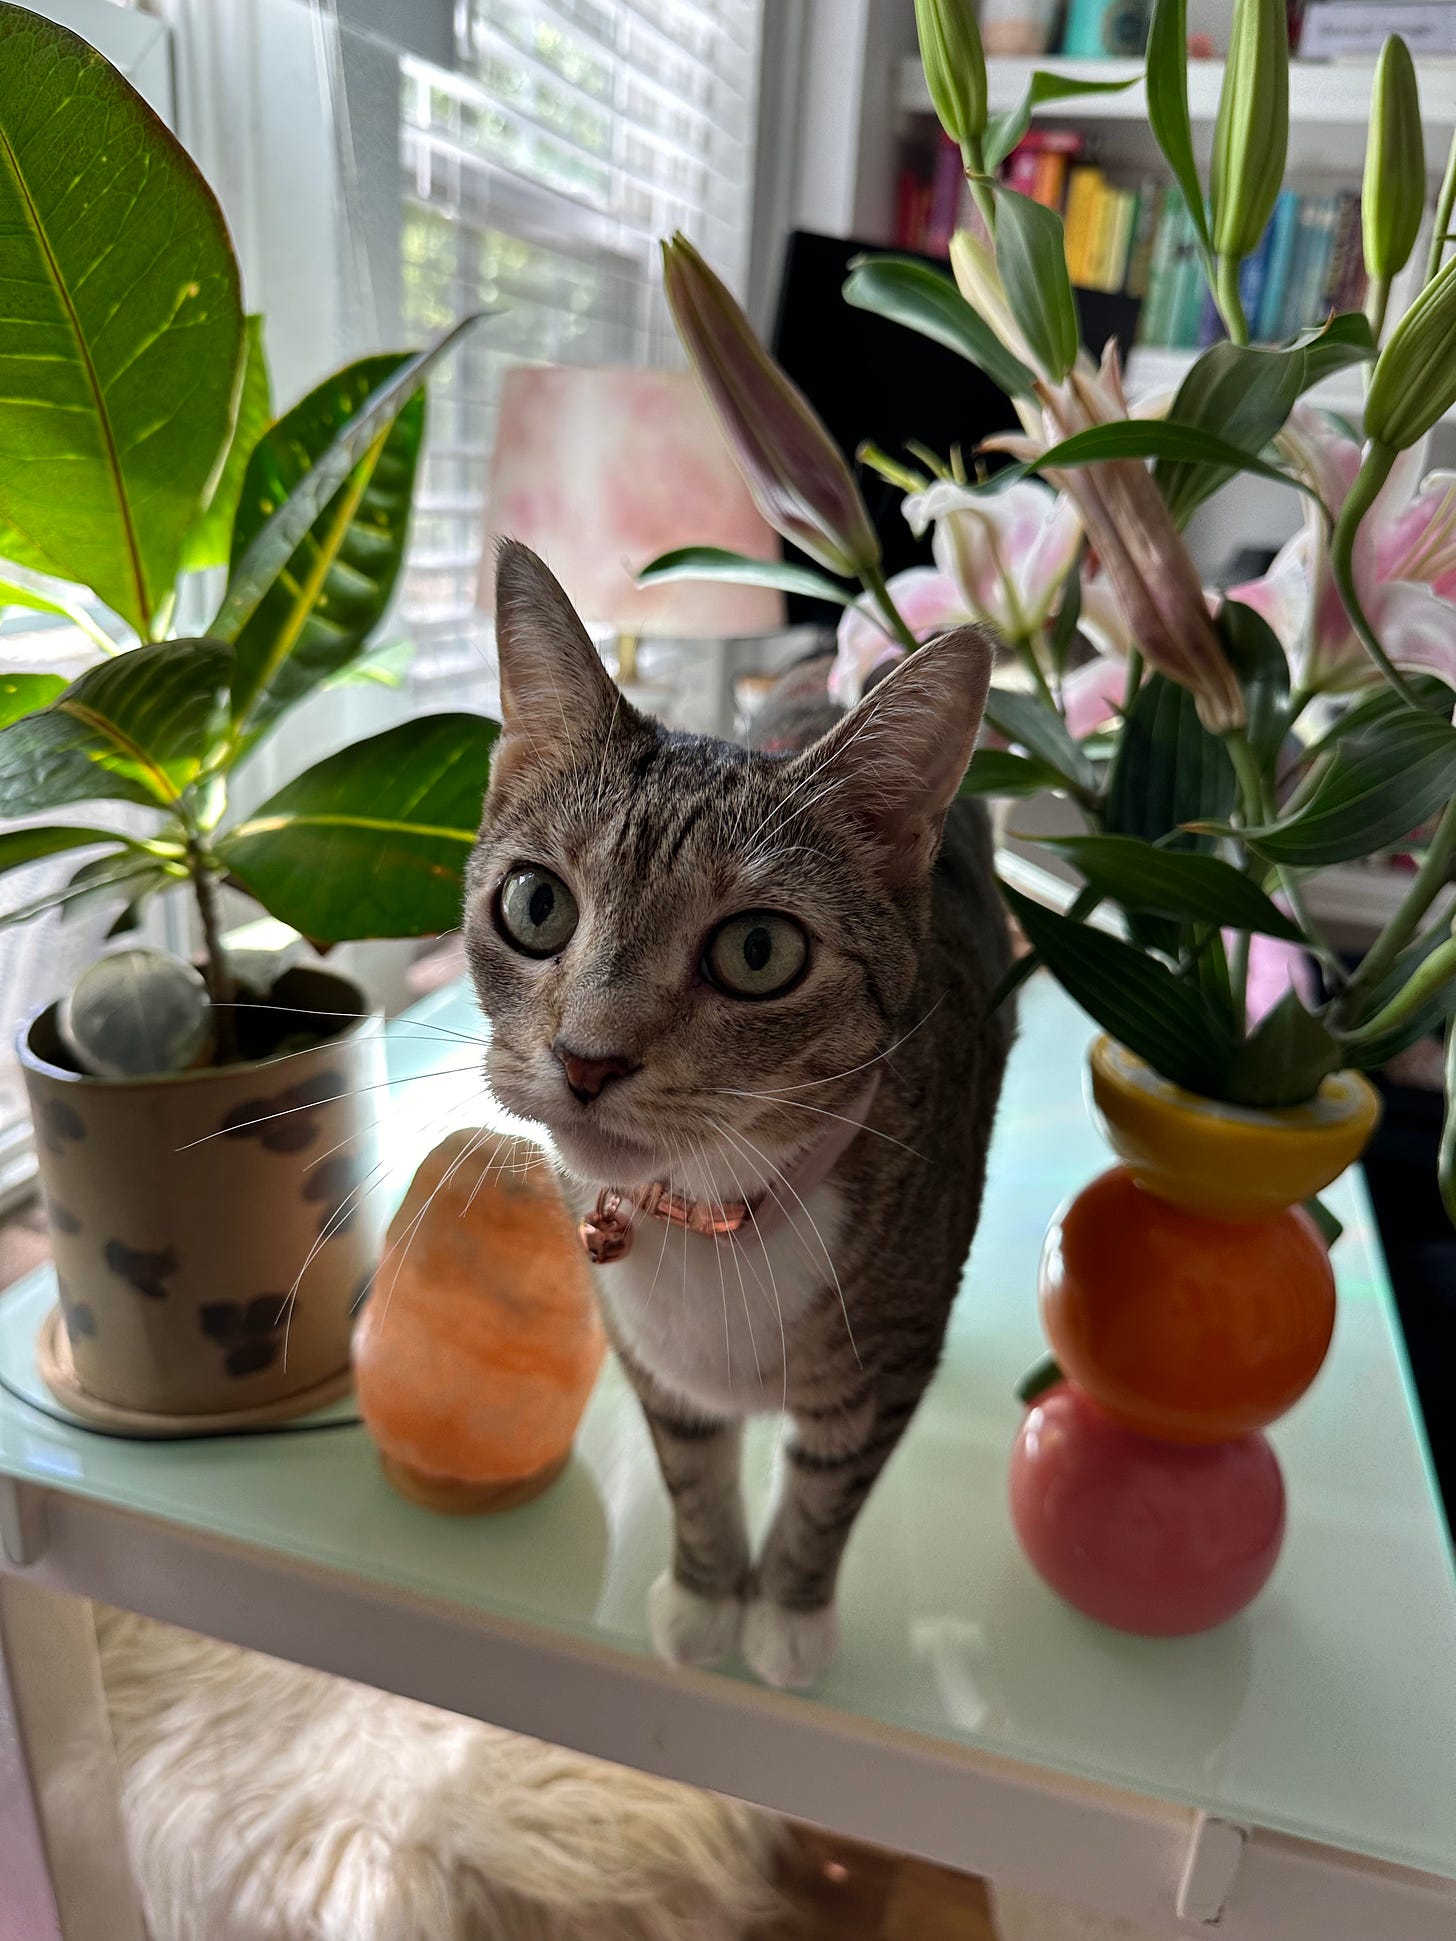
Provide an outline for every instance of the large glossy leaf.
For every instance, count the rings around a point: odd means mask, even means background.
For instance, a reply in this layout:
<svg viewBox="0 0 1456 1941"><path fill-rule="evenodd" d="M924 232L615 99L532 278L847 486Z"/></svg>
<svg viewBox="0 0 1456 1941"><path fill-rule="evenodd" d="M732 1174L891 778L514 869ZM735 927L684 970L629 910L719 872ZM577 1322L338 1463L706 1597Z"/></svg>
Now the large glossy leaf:
<svg viewBox="0 0 1456 1941"><path fill-rule="evenodd" d="M1283 646L1266 620L1251 608L1237 602L1225 600L1214 623L1236 673L1245 701L1248 719L1245 732L1256 761L1265 767L1273 763L1287 734L1290 679L1288 659Z"/></svg>
<svg viewBox="0 0 1456 1941"><path fill-rule="evenodd" d="M1368 1070L1377 1070L1420 1039L1437 1031L1456 1013L1456 979L1442 982L1433 995L1406 1018L1375 1036L1345 1046L1346 1061ZM1373 1019L1390 1003L1435 952L1448 946L1451 933L1446 923L1438 923L1400 953L1388 972L1369 993L1362 1010L1365 1017Z"/></svg>
<svg viewBox="0 0 1456 1941"><path fill-rule="evenodd" d="M1041 70L1034 70L1020 99L1014 107L989 119L984 140L984 157L987 170L994 172L1028 132L1035 109L1050 102L1097 94L1115 94L1136 85L1141 76L1114 81L1091 81Z"/></svg>
<svg viewBox="0 0 1456 1941"><path fill-rule="evenodd" d="M117 651L117 644L98 624L81 600L69 597L59 590L51 593L4 576L0 581L0 609L18 607L30 611L52 614L64 619L84 632L103 653L111 654Z"/></svg>
<svg viewBox="0 0 1456 1941"><path fill-rule="evenodd" d="M1015 742L1079 789L1091 789L1095 783L1095 772L1089 759L1070 734L1060 714L1032 695L993 686L988 693L985 709L985 721L1008 741Z"/></svg>
<svg viewBox="0 0 1456 1941"><path fill-rule="evenodd" d="M1060 383L1075 361L1080 341L1080 326L1066 261L1065 231L1060 215L1036 200L1009 190L997 190L996 266L1002 277L1011 313L1046 376Z"/></svg>
<svg viewBox="0 0 1456 1941"><path fill-rule="evenodd" d="M1334 374L1358 364L1373 361L1378 351L1368 318L1362 311L1338 314L1312 334L1306 333L1295 341L1305 354L1305 389L1311 388Z"/></svg>
<svg viewBox="0 0 1456 1941"><path fill-rule="evenodd" d="M435 934L460 922L463 870L476 835L497 727L483 717L454 713L419 717L356 744L310 768L219 841L218 854L234 875L271 913L316 942Z"/></svg>
<svg viewBox="0 0 1456 1941"><path fill-rule="evenodd" d="M317 457L284 502L271 512L234 563L222 605L210 631L217 639L234 640L242 632L336 494L350 482L351 475L388 431L408 401L420 390L437 364L452 353L484 317L482 312L464 319L429 349L407 360L382 382L344 423L327 450Z"/></svg>
<svg viewBox="0 0 1456 1941"><path fill-rule="evenodd" d="M1252 1107L1273 1108L1301 1103L1313 1097L1323 1079L1345 1063L1343 1049L1321 1021L1307 1012L1292 989L1270 1010L1238 1048L1228 1071L1227 1096L1231 1101Z"/></svg>
<svg viewBox="0 0 1456 1941"><path fill-rule="evenodd" d="M958 792L962 796L1029 796L1065 787L1062 775L1047 763L1008 751L985 748L974 753Z"/></svg>
<svg viewBox="0 0 1456 1941"><path fill-rule="evenodd" d="M1392 688L1383 682L1353 702L1306 752L1310 757L1325 753L1339 741L1369 734L1410 711L1409 703ZM1450 719L1456 706L1456 694L1449 685L1435 676L1411 673L1406 678L1422 708Z"/></svg>
<svg viewBox="0 0 1456 1941"><path fill-rule="evenodd" d="M1161 849L1127 835L1087 834L1040 839L1070 859L1092 889L1127 910L1152 913L1175 919L1266 934L1297 942L1302 937L1298 928L1250 878L1219 858L1194 851Z"/></svg>
<svg viewBox="0 0 1456 1941"><path fill-rule="evenodd" d="M1143 683L1124 722L1115 758L1108 776L1104 828L1111 833L1138 837L1148 842L1163 842L1191 822L1225 820L1233 810L1237 792L1236 776L1224 743L1201 726L1192 692L1156 673ZM1207 845L1207 839L1178 836L1179 846Z"/></svg>
<svg viewBox="0 0 1456 1941"><path fill-rule="evenodd" d="M178 640L139 648L87 671L48 706L0 730L0 816L26 816L73 802L94 799L126 800L154 807L170 807L196 778L224 725L232 655L226 644L204 640Z"/></svg>
<svg viewBox="0 0 1456 1941"><path fill-rule="evenodd" d="M206 502L184 540L182 563L184 570L199 570L230 564L234 524L248 463L256 446L272 420L271 382L265 352L262 317L255 314L246 319L245 353L234 420L226 454Z"/></svg>
<svg viewBox="0 0 1456 1941"><path fill-rule="evenodd" d="M63 677L52 673L0 673L0 730L14 721L47 705L65 690L66 683Z"/></svg>
<svg viewBox="0 0 1456 1941"><path fill-rule="evenodd" d="M1035 374L1002 343L988 324L960 293L952 279L916 259L888 255L857 258L842 291L849 304L895 321L926 336L970 361L1010 396L1032 394Z"/></svg>
<svg viewBox="0 0 1456 1941"><path fill-rule="evenodd" d="M1193 148L1188 100L1186 0L1153 0L1146 56L1146 88L1149 124L1182 192L1206 266L1211 269L1211 255L1203 192Z"/></svg>
<svg viewBox="0 0 1456 1941"><path fill-rule="evenodd" d="M0 831L0 874L52 855L80 848L117 845L118 832L77 825L33 826Z"/></svg>
<svg viewBox="0 0 1456 1941"><path fill-rule="evenodd" d="M1456 795L1456 728L1434 716L1408 709L1373 733L1341 741L1307 800L1289 819L1247 831L1246 840L1275 861L1298 867L1319 867L1350 860L1399 842L1440 810Z"/></svg>
<svg viewBox="0 0 1456 1941"><path fill-rule="evenodd" d="M642 568L636 577L639 585L648 586L679 580L708 580L764 586L848 606L859 597L858 589L849 588L818 571L787 562L756 559L722 548L707 546L689 546L662 554Z"/></svg>
<svg viewBox="0 0 1456 1941"><path fill-rule="evenodd" d="M1002 883L1002 892L1026 937L1067 992L1102 1028L1154 1066L1164 1077L1191 1090L1214 1096L1221 1094L1232 1049L1226 1026L1198 988L1137 948L1101 930L1056 913Z"/></svg>
<svg viewBox="0 0 1456 1941"><path fill-rule="evenodd" d="M24 903L0 910L0 928L19 926L49 912L58 911L64 916L119 895L129 899L173 881L172 873L156 859L134 849L125 849L99 859L84 876L53 888Z"/></svg>
<svg viewBox="0 0 1456 1941"><path fill-rule="evenodd" d="M317 517L236 638L233 717L255 732L357 655L386 610L402 563L424 424L424 394L417 390L402 403ZM231 541L234 564L241 560L272 514L297 491L369 398L412 360L400 353L365 359L333 374L262 435L247 464Z"/></svg>
<svg viewBox="0 0 1456 1941"><path fill-rule="evenodd" d="M1120 420L1093 426L1046 450L1030 469L1060 469L1117 459L1166 459L1226 468L1229 473L1244 472L1268 478L1317 498L1315 491L1301 480L1204 428L1154 420Z"/></svg>
<svg viewBox="0 0 1456 1941"><path fill-rule="evenodd" d="M1257 457L1282 427L1305 385L1306 352L1302 349L1261 351L1223 342L1214 345L1196 361L1183 380L1168 416L1169 421L1210 431L1245 454ZM1176 525L1183 526L1194 510L1235 475L1232 466L1173 458L1160 459L1154 473Z"/></svg>
<svg viewBox="0 0 1456 1941"><path fill-rule="evenodd" d="M179 142L108 62L77 36L19 7L0 6L0 398L0 551L19 562L92 587L103 602L144 635L173 583L183 543L228 434L244 336L237 268L218 204Z"/></svg>

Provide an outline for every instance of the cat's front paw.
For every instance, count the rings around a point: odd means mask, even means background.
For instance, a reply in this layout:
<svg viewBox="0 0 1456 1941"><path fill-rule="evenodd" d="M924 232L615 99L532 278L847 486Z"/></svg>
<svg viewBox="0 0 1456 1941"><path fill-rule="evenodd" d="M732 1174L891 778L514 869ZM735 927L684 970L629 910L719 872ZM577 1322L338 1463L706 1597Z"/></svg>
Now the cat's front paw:
<svg viewBox="0 0 1456 1941"><path fill-rule="evenodd" d="M777 1688L799 1688L813 1685L831 1662L838 1645L838 1619L834 1604L811 1610L791 1610L761 1599L749 1604L744 1620L741 1644L743 1658L764 1682Z"/></svg>
<svg viewBox="0 0 1456 1941"><path fill-rule="evenodd" d="M736 1596L706 1597L684 1586L669 1571L662 1574L649 1589L647 1604L648 1629L656 1655L675 1665L713 1665L731 1654L738 1644L743 1615L743 1601Z"/></svg>

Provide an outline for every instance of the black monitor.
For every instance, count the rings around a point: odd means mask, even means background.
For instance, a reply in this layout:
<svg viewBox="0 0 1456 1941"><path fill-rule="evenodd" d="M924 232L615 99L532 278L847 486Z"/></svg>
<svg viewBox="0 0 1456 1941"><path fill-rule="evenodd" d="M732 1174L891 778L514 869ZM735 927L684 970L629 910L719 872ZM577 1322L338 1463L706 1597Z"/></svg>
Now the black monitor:
<svg viewBox="0 0 1456 1941"><path fill-rule="evenodd" d="M1020 427L1007 396L970 362L915 332L845 303L841 290L856 256L887 252L859 242L796 230L788 239L772 348L777 358L815 407L853 467L858 446L868 440L899 457L907 440L917 440L943 455L957 442L968 457L982 438ZM883 547L887 573L930 561L930 540L915 540L899 511L903 494L871 472L860 471L861 486ZM1078 290L1084 342L1096 357L1109 337L1117 338L1126 357L1134 336L1139 308L1136 298ZM794 621L835 618L833 608L790 595L789 612ZM919 259L946 274L947 264L928 257Z"/></svg>

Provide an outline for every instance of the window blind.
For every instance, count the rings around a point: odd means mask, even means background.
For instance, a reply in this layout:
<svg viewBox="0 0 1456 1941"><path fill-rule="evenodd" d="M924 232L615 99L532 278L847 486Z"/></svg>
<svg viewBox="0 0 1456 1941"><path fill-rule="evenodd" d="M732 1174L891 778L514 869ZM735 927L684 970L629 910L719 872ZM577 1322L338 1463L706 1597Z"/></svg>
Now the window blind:
<svg viewBox="0 0 1456 1941"><path fill-rule="evenodd" d="M678 227L687 231L734 286L744 283L749 231L761 0L462 0L457 19L459 68L449 73L408 56L402 58L402 309L406 337L422 340L470 310L503 306L432 387L430 435L400 618L421 646L443 648L472 633L488 466L500 383L514 362L651 365L675 362L679 356L661 295L657 242Z"/></svg>

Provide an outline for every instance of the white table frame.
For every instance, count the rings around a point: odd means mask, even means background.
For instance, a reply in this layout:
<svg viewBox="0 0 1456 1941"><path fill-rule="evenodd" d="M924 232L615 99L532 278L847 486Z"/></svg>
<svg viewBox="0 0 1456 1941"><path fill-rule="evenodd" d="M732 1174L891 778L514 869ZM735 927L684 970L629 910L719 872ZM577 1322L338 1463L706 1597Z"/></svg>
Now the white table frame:
<svg viewBox="0 0 1456 1941"><path fill-rule="evenodd" d="M0 1941L133 1941L134 1894L118 1880L119 1816L108 1740L96 1766L90 1838L79 1842L46 1796L51 1747L37 1741L58 1648L57 1629L13 1621L19 1587L69 1594L50 1609L90 1628L82 1599L107 1603L650 1772L725 1793L841 1833L1010 1884L1062 1896L1139 1922L1160 1936L1215 1933L1229 1941L1451 1941L1456 1932L1456 1883L1093 1785L991 1755L844 1718L812 1704L702 1672L674 1671L640 1658L435 1600L419 1598L74 1496L0 1478L0 1605L6 1678L0 1676L0 1839L24 1818L5 1793L28 1785L39 1837L16 1842L3 1892L13 1905L47 1909L48 1929L12 1927L0 1900ZM106 1736L98 1677L85 1666L84 1631L71 1630L70 1732Z"/></svg>

